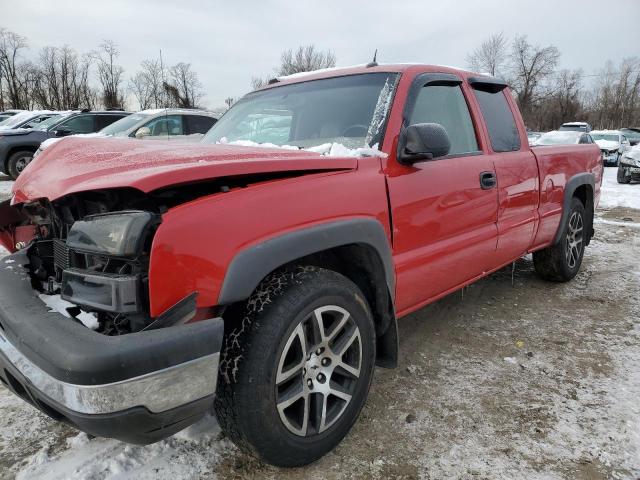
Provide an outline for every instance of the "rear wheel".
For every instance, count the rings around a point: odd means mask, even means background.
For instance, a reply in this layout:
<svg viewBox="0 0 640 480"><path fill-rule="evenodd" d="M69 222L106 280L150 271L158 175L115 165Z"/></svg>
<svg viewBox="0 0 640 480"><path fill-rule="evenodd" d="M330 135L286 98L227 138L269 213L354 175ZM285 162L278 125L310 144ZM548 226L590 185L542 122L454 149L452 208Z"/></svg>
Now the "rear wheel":
<svg viewBox="0 0 640 480"><path fill-rule="evenodd" d="M17 179L26 166L30 163L33 158L33 152L27 151L20 151L15 153L10 156L7 162L7 172L13 180Z"/></svg>
<svg viewBox="0 0 640 480"><path fill-rule="evenodd" d="M584 206L578 198L572 197L568 218L563 228L560 241L556 244L542 250L533 253L534 266L537 273L543 278L554 281L565 282L573 279L578 272L581 265L584 253L586 238L586 214Z"/></svg>
<svg viewBox="0 0 640 480"><path fill-rule="evenodd" d="M221 358L220 376L215 406L221 428L240 448L274 465L290 467L304 465L316 460L334 448L348 432L360 413L368 393L375 361L375 332L371 313L362 293L354 283L336 272L314 267L299 267L269 276L264 280L254 294L230 321Z"/></svg>
<svg viewBox="0 0 640 480"><path fill-rule="evenodd" d="M629 174L628 173L626 168L621 165L623 164L619 164L618 166L617 177L617 182L621 184L627 184L631 182L631 175Z"/></svg>

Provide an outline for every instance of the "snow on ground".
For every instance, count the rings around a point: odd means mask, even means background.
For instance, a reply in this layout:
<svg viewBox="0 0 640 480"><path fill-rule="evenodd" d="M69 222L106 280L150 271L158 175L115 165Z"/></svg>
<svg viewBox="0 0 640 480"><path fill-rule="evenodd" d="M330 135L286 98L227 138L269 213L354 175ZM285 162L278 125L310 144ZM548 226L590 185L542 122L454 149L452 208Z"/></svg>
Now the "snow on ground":
<svg viewBox="0 0 640 480"><path fill-rule="evenodd" d="M10 181L10 177L4 176L0 173L0 201L6 200L10 197L11 193L11 189L13 185L13 181Z"/></svg>
<svg viewBox="0 0 640 480"><path fill-rule="evenodd" d="M417 478L637 478L640 473L640 329L638 322L640 277L638 264L628 262L640 246L640 231L632 226L640 220L640 185L617 185L614 168L607 168L605 174L597 234L586 254L583 269L572 283L556 284L536 280L530 258L518 262L514 277L508 268L466 289L463 297L454 294L406 318L400 325L401 359L397 370L377 370L369 400L357 425L336 451L309 467L285 471L263 465L240 452L224 438L214 418L208 417L183 432L151 446L135 446L108 439L91 438L63 424L52 421L0 387L0 478L32 479L227 478ZM619 205L624 211L621 217L610 216Z"/></svg>
<svg viewBox="0 0 640 480"><path fill-rule="evenodd" d="M599 206L601 208L607 208L623 207L640 209L640 184L617 184L617 168L613 167L604 168L604 175L602 187L602 193Z"/></svg>

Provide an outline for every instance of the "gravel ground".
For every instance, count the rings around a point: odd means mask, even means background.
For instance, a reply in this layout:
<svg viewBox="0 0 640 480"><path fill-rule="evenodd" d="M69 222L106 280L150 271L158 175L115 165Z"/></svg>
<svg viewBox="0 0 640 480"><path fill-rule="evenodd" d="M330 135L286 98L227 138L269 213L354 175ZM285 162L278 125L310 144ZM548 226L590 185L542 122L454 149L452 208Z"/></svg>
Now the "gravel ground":
<svg viewBox="0 0 640 480"><path fill-rule="evenodd" d="M640 203L634 202L640 185L617 186L614 169L607 169L604 196L616 197L597 212L596 236L586 253L583 268L574 281L566 284L547 283L536 278L530 257L509 267L400 321L400 367L394 370L378 369L367 404L359 421L340 447L317 463L302 469L282 470L266 466L239 452L223 438L212 417L163 442L147 447L130 446L111 440L89 438L43 416L5 391L0 389L0 478L238 478L311 479L338 478L586 478L636 478L640 477L640 320L640 261ZM632 198L630 205L619 197Z"/></svg>

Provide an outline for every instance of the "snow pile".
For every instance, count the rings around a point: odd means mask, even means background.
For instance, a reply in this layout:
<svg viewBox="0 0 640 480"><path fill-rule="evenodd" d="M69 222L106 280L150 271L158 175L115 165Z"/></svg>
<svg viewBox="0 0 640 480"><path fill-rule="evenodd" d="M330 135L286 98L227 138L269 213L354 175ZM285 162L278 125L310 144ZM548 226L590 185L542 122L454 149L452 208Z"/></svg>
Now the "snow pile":
<svg viewBox="0 0 640 480"><path fill-rule="evenodd" d="M72 318L67 309L77 307L77 306L62 299L60 295L51 295L39 294L38 296L47 306L50 310L50 312L57 312L68 318ZM75 318L80 321L88 328L95 330L99 326L97 318L94 314L82 311Z"/></svg>
<svg viewBox="0 0 640 480"><path fill-rule="evenodd" d="M327 143L312 147L302 148L292 145L278 145L270 143L259 143L247 140L238 140L229 142L224 136L218 144L252 147L267 148L275 148L289 150L302 150L320 154L324 156L339 157L353 157L376 156L386 158L387 154L378 150L378 143L371 147L350 148L336 142Z"/></svg>
<svg viewBox="0 0 640 480"><path fill-rule="evenodd" d="M10 181L10 177L4 177L0 175L0 202L6 200L11 196L11 192L14 182Z"/></svg>
<svg viewBox="0 0 640 480"><path fill-rule="evenodd" d="M618 207L623 207L636 209L640 209L640 184L617 184L617 168L605 168L601 192L599 207L608 209Z"/></svg>
<svg viewBox="0 0 640 480"><path fill-rule="evenodd" d="M90 439L84 432L66 440L67 450L59 456L50 456L45 447L32 456L28 464L17 476L18 480L35 478L47 480L129 478L133 479L180 478L196 478L203 477L205 472L211 472L228 451L236 449L226 440L219 440L220 429L215 418L209 416L178 434L155 444L144 446L129 445L113 440L98 438Z"/></svg>

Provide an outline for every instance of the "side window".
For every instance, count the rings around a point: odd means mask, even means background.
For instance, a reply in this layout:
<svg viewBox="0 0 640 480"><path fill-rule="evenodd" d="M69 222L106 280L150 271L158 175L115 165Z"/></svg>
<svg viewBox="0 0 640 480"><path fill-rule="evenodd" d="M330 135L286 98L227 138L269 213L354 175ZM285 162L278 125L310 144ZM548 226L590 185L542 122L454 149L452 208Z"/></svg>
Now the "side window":
<svg viewBox="0 0 640 480"><path fill-rule="evenodd" d="M428 85L421 89L417 97L410 120L410 124L425 123L439 123L446 129L451 142L450 155L459 155L478 151L478 145L470 113L461 88L457 85L452 86Z"/></svg>
<svg viewBox="0 0 640 480"><path fill-rule="evenodd" d="M183 122L183 117L180 115L169 115L156 118L144 126L150 129L150 136L169 136L184 135Z"/></svg>
<svg viewBox="0 0 640 480"><path fill-rule="evenodd" d="M122 118L122 115L96 115L96 131L99 131L109 125Z"/></svg>
<svg viewBox="0 0 640 480"><path fill-rule="evenodd" d="M587 144L591 143L590 140L590 136L586 134L582 134L584 135L581 135L578 143L581 144Z"/></svg>
<svg viewBox="0 0 640 480"><path fill-rule="evenodd" d="M217 120L213 117L198 115L187 115L186 117L188 134L197 134L195 133L203 134L207 133L211 127L215 124Z"/></svg>
<svg viewBox="0 0 640 480"><path fill-rule="evenodd" d="M487 127L492 147L495 152L501 152L518 151L520 148L520 139L515 119L506 98L503 90L497 91L486 90L479 88L475 88L474 91Z"/></svg>
<svg viewBox="0 0 640 480"><path fill-rule="evenodd" d="M94 124L94 115L79 115L73 117L57 126L56 129L61 129L68 130L74 134L91 133L95 131Z"/></svg>

